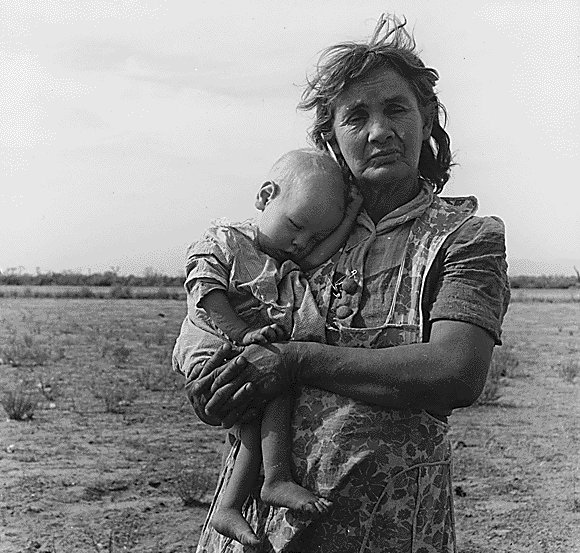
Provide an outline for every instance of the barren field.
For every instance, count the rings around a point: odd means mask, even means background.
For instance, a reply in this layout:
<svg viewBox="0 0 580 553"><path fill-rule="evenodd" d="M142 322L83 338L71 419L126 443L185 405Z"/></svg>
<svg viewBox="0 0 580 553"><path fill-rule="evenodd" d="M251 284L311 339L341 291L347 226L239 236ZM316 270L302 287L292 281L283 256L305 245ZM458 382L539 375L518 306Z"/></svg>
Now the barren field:
<svg viewBox="0 0 580 553"><path fill-rule="evenodd" d="M9 408L23 411L23 421L11 420L0 407L0 552L15 553L129 552L146 553L193 552L217 476L221 452L222 432L198 423L184 398L181 379L170 372L170 351L184 313L184 302L171 300L136 300L0 298L0 396ZM512 304L505 323L504 345L520 363L503 371L498 394L485 404L458 411L452 416L452 438L455 450L455 486L459 549L460 553L578 552L580 499L578 491L578 414L580 303L569 300L567 295L552 301L517 301Z"/></svg>

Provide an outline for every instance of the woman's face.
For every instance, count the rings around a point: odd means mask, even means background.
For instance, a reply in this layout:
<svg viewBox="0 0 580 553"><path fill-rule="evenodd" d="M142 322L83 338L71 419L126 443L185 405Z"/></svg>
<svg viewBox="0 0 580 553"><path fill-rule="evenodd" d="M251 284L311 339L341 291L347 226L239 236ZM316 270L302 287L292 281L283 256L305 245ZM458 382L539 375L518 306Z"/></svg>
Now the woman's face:
<svg viewBox="0 0 580 553"><path fill-rule="evenodd" d="M361 189L379 186L410 186L415 187L422 142L430 136L431 122L425 123L415 95L406 80L395 71L387 68L377 68L361 81L353 83L340 94L335 103L333 128L336 143Z"/></svg>

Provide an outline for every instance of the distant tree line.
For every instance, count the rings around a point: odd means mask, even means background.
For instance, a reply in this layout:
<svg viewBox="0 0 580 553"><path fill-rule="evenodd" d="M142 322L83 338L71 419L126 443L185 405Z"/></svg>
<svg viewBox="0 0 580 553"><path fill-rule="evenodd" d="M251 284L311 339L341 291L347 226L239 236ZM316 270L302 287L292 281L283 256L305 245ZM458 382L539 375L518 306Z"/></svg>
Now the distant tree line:
<svg viewBox="0 0 580 553"><path fill-rule="evenodd" d="M8 269L0 273L0 285L45 286L58 285L63 286L116 287L163 287L182 286L185 278L181 276L170 276L158 273L152 270L145 270L143 276L129 275L119 275L117 269L113 268L107 271L89 274L69 271L44 273L39 271L35 274L31 274L14 269ZM527 276L510 276L510 284L513 289L522 288L563 289L580 286L580 277L557 275Z"/></svg>
<svg viewBox="0 0 580 553"><path fill-rule="evenodd" d="M572 276L554 275L530 276L520 275L522 276L513 276L509 278L511 288L516 289L520 288L525 289L565 289L580 286L580 282L577 278Z"/></svg>
<svg viewBox="0 0 580 553"><path fill-rule="evenodd" d="M119 275L117 270L112 269L107 271L89 274L69 271L57 272L39 272L32 274L11 269L0 271L0 285L45 286L78 286L101 287L162 287L183 286L184 277L164 275L147 269L143 276L129 275Z"/></svg>

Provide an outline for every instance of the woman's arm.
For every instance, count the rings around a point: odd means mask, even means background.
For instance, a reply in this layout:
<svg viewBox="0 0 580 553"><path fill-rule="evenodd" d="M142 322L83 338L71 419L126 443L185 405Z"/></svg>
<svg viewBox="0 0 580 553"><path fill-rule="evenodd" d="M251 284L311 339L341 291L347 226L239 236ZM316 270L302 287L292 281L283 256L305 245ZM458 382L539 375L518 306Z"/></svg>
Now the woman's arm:
<svg viewBox="0 0 580 553"><path fill-rule="evenodd" d="M293 342L266 346L253 345L246 348L241 356L244 367L238 371L232 360L220 367L214 366L210 398L204 408L208 414L222 420L226 415L231 423L232 414L240 415L244 404L259 405L296 384L303 384L323 389L361 401L395 409L413 408L424 409L436 414L447 415L454 408L468 406L476 400L484 385L494 344L493 338L484 330L472 324L441 319L433 324L430 342L413 344L381 349L347 348L315 343ZM250 382L249 388L241 389Z"/></svg>
<svg viewBox="0 0 580 553"><path fill-rule="evenodd" d="M338 227L326 238L316 245L310 254L300 261L301 270L308 271L320 265L332 257L342 246L346 241L351 231L358 214L362 206L363 198L358 190L351 184L349 201L346 207L344 218Z"/></svg>
<svg viewBox="0 0 580 553"><path fill-rule="evenodd" d="M448 415L452 409L470 405L476 400L484 386L495 341L485 330L472 324L448 320L440 320L433 324L429 342L381 349L339 348L316 344L311 344L303 350L297 347L298 364L300 368L299 380L303 383L362 401L394 409L418 408L442 415Z"/></svg>

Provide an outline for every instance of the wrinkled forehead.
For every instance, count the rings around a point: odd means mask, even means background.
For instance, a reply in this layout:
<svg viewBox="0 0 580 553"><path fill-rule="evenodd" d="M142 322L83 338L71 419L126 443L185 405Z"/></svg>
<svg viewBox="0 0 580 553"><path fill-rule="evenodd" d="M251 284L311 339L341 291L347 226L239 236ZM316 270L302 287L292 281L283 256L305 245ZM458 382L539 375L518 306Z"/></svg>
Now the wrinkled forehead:
<svg viewBox="0 0 580 553"><path fill-rule="evenodd" d="M385 102L403 99L418 104L418 98L410 82L393 67L386 66L382 67L378 67L360 77L349 82L335 98L333 104L334 113L340 107L348 109L360 103L367 103L370 101L380 101Z"/></svg>

